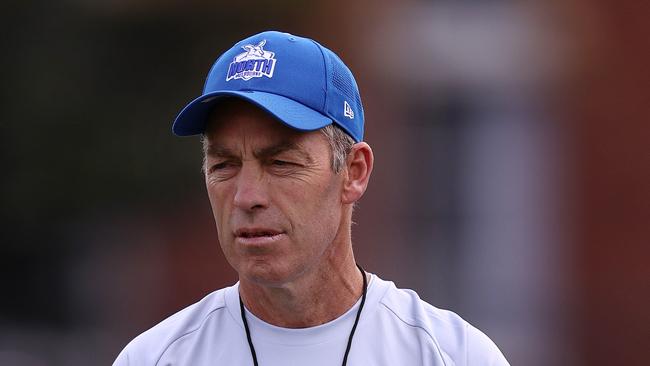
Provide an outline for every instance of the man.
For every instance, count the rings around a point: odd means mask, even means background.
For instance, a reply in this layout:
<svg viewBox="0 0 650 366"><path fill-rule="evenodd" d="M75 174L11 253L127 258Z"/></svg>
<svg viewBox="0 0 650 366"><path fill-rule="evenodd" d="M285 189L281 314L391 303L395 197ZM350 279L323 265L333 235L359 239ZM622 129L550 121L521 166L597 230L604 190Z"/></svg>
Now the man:
<svg viewBox="0 0 650 366"><path fill-rule="evenodd" d="M240 277L237 285L213 292L200 301L170 317L130 342L118 357L114 365L346 365L507 365L507 361L489 338L455 314L426 304L413 291L397 289L394 285L362 270L355 262L351 241L352 208L365 192L373 167L373 152L363 140L364 116L357 85L350 71L335 54L312 40L278 32L263 32L237 43L217 60L208 75L203 94L183 109L174 123L173 130L177 135L203 135L205 181L223 253Z"/></svg>

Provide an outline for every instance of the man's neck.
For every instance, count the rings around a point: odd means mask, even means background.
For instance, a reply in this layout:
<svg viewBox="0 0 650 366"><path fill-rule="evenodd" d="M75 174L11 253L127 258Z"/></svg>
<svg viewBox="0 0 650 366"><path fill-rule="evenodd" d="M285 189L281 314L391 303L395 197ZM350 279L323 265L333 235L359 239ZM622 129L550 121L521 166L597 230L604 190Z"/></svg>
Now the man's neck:
<svg viewBox="0 0 650 366"><path fill-rule="evenodd" d="M273 287L265 286L240 278L240 294L247 309L259 318L266 322L277 326L289 328L301 328L310 327L326 323L339 317L352 307L361 296L363 289L363 278L350 251L350 256L338 266L324 266L306 274L297 280L279 287Z"/></svg>

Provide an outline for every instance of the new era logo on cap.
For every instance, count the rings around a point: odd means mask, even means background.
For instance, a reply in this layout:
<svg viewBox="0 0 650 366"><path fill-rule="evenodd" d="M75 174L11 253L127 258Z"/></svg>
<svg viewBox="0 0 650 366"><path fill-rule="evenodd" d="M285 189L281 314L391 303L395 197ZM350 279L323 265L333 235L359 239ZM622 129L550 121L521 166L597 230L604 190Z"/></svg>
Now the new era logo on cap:
<svg viewBox="0 0 650 366"><path fill-rule="evenodd" d="M350 119L354 119L354 112L350 105L349 105L347 101L344 101L344 116L350 118Z"/></svg>

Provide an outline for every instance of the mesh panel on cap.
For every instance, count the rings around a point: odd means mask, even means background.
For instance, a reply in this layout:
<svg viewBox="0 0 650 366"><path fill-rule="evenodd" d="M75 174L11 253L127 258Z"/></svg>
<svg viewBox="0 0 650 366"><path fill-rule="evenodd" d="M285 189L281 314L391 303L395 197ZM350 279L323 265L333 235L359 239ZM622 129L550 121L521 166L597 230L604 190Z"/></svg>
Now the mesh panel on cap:
<svg viewBox="0 0 650 366"><path fill-rule="evenodd" d="M340 60L336 60L334 56L330 54L329 56L332 67L332 85L338 90L347 98L355 101L357 105L360 109L362 108L359 94L356 89L352 83L352 77L349 71L342 67Z"/></svg>

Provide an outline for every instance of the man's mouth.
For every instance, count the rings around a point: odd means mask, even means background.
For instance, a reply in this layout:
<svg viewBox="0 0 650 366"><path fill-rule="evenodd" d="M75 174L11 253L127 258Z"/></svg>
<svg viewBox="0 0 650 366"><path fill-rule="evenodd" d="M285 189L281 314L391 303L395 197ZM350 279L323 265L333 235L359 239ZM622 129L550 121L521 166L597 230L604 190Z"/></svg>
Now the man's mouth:
<svg viewBox="0 0 650 366"><path fill-rule="evenodd" d="M273 236L280 234L281 232L276 230L270 229L261 229L253 228L251 229L239 229L235 231L235 236L240 237L250 238L250 237Z"/></svg>
<svg viewBox="0 0 650 366"><path fill-rule="evenodd" d="M245 244L267 244L279 239L283 233L283 232L277 230L264 228L243 228L235 231L235 237L241 242Z"/></svg>

